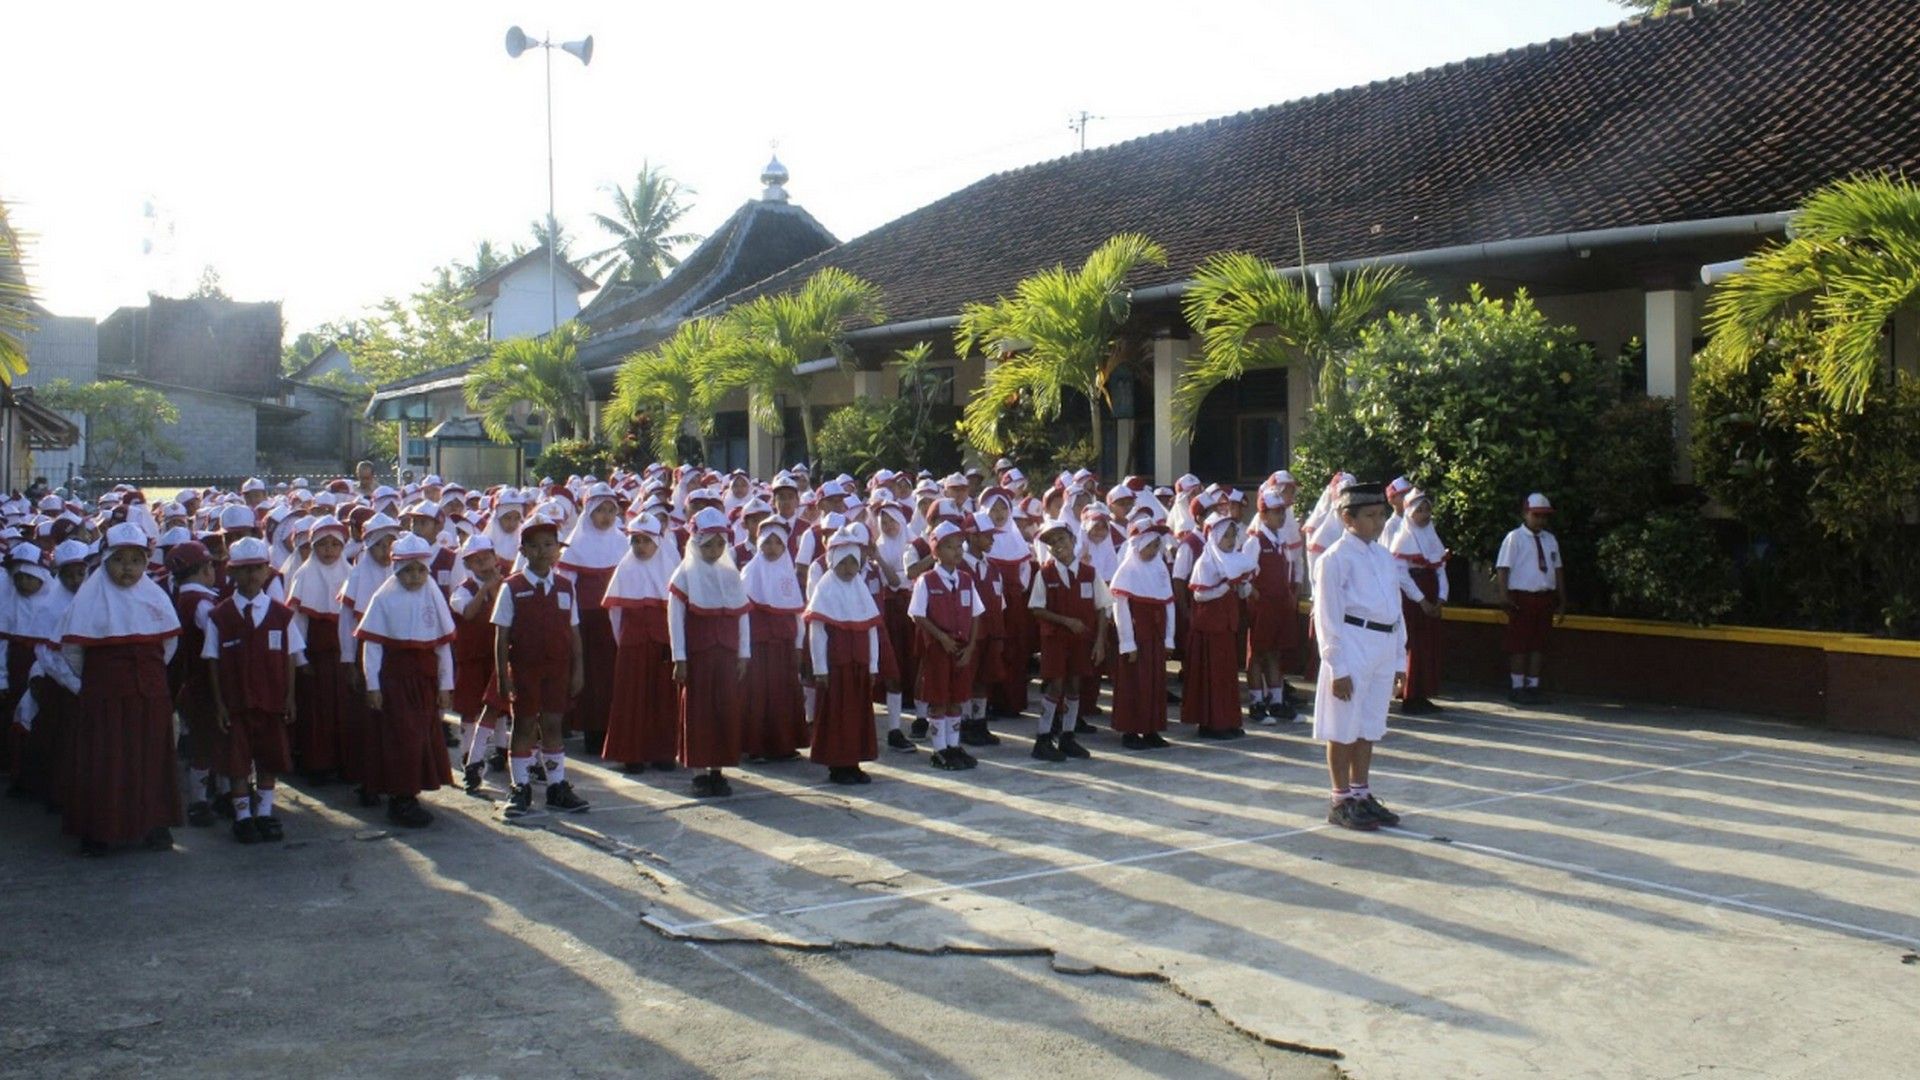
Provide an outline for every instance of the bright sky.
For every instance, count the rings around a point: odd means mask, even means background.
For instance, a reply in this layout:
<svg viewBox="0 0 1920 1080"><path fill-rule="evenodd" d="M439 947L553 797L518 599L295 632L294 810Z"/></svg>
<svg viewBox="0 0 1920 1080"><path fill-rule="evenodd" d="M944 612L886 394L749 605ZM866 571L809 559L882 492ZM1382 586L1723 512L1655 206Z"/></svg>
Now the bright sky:
<svg viewBox="0 0 1920 1080"><path fill-rule="evenodd" d="M148 293L184 294L209 264L239 300L283 300L290 331L361 312L384 296L408 292L438 264L469 257L479 240L522 241L546 205L541 55L508 58L502 39L512 23L563 40L594 35L592 65L553 54L557 214L582 252L602 245L590 213L610 209L606 184L627 183L645 158L696 190L687 226L704 234L759 190L758 176L776 139L794 198L843 239L855 236L986 175L1073 151L1068 114L1090 110L1089 147L1620 21L1626 12L1608 0L1240 0L1078 3L984 0L963 4L436 0L252 3L11 3L0 16L6 119L0 193L30 237L31 282L55 313L103 315Z"/></svg>

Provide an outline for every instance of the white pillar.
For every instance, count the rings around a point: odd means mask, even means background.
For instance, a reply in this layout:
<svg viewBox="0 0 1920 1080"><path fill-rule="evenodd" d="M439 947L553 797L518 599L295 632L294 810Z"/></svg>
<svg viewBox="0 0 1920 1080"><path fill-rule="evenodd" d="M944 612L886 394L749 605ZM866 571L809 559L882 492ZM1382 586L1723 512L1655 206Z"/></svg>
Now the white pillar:
<svg viewBox="0 0 1920 1080"><path fill-rule="evenodd" d="M1305 431L1316 391L1307 361L1302 357L1287 366L1287 468L1292 471L1296 449L1300 444ZM1302 482L1302 490L1311 490L1311 482L1297 476Z"/></svg>
<svg viewBox="0 0 1920 1080"><path fill-rule="evenodd" d="M1162 335L1153 340L1153 425L1155 482L1161 485L1171 485L1180 476L1188 472L1190 463L1190 440L1174 438L1173 399L1180 377L1186 370L1185 358L1191 353L1191 341Z"/></svg>
<svg viewBox="0 0 1920 1080"><path fill-rule="evenodd" d="M1645 297L1646 390L1649 395L1672 398L1675 408L1675 437L1674 476L1681 482L1692 481L1690 442L1691 415L1690 402L1690 379L1695 328L1694 297L1691 289L1650 290Z"/></svg>
<svg viewBox="0 0 1920 1080"><path fill-rule="evenodd" d="M771 478L777 471L774 461L775 437L755 421L749 413L748 422L748 472L755 477L764 478Z"/></svg>
<svg viewBox="0 0 1920 1080"><path fill-rule="evenodd" d="M879 400L883 395L881 371L877 370L871 371L855 367L852 372L852 392L855 400L868 399Z"/></svg>

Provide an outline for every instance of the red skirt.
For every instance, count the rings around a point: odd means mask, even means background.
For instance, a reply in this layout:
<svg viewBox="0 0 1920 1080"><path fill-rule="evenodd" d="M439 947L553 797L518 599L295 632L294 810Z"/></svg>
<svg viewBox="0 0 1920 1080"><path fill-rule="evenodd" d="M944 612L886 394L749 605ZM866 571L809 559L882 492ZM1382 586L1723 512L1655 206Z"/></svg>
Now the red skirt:
<svg viewBox="0 0 1920 1080"><path fill-rule="evenodd" d="M612 683L617 653L617 644L613 635L609 613L603 608L593 608L580 611L580 631L582 640L584 681L580 694L575 698L567 719L568 728L584 732L587 752L598 752L608 724L612 698Z"/></svg>
<svg viewBox="0 0 1920 1080"><path fill-rule="evenodd" d="M1294 592L1289 588L1278 596L1270 597L1264 595L1248 604L1249 623L1249 656L1269 653L1284 653L1298 646L1299 630L1298 607Z"/></svg>
<svg viewBox="0 0 1920 1080"><path fill-rule="evenodd" d="M369 715L369 734L363 784L369 794L409 797L438 788L451 780L451 768L440 721L437 657L432 649L385 647L380 674L382 709Z"/></svg>
<svg viewBox="0 0 1920 1080"><path fill-rule="evenodd" d="M1239 682L1240 660L1243 654L1236 598L1230 595L1207 601L1193 603L1183 673L1182 721L1213 730L1230 730L1242 727Z"/></svg>
<svg viewBox="0 0 1920 1080"><path fill-rule="evenodd" d="M880 673L874 681L874 701L882 701L888 683L910 691L916 684L918 673L918 657L914 650L915 626L907 612L911 598L911 590L887 590L882 608L883 623L879 637L881 650Z"/></svg>
<svg viewBox="0 0 1920 1080"><path fill-rule="evenodd" d="M307 643L307 665L297 670L295 683L296 717L291 736L291 751L297 767L305 772L321 773L341 768L346 755L344 718L354 695L352 687L353 669L339 662L339 646L334 619L317 619L309 614L309 626L313 632Z"/></svg>
<svg viewBox="0 0 1920 1080"><path fill-rule="evenodd" d="M665 607L631 608L622 609L620 640L613 672L607 733L602 755L605 759L628 764L672 762L678 753L679 723L676 706L678 694L672 679L672 665Z"/></svg>
<svg viewBox="0 0 1920 1080"><path fill-rule="evenodd" d="M1029 663L1038 647L1036 623L1027 607L1027 592L1019 588L1018 573L1002 572L1004 606L1002 616L1004 635L1000 663L999 677L991 686L990 701L996 712L1019 713L1027 708L1030 684Z"/></svg>
<svg viewBox="0 0 1920 1080"><path fill-rule="evenodd" d="M50 677L42 676L32 680L31 688L38 708L31 731L23 731L9 722L20 695L8 694L7 731L14 748L13 764L18 786L27 793L40 796L49 806L63 806L71 771L76 697Z"/></svg>
<svg viewBox="0 0 1920 1080"><path fill-rule="evenodd" d="M173 721L162 643L154 642L86 648L81 691L72 720L71 759L68 766L62 830L79 839L111 844L140 842L153 829L181 825L182 819L174 760Z"/></svg>
<svg viewBox="0 0 1920 1080"><path fill-rule="evenodd" d="M808 745L804 701L801 691L799 653L792 645L793 637L789 635L754 640L745 681L745 714L741 730L740 749L745 756L778 759L787 757ZM793 617L789 616L785 621L790 625Z"/></svg>
<svg viewBox="0 0 1920 1080"><path fill-rule="evenodd" d="M1415 603L1403 597L1403 616L1407 630L1408 654L1405 685L1402 700L1427 700L1439 691L1442 656L1442 619L1428 615ZM1410 571L1413 580L1427 599L1434 600L1438 598L1437 572L1432 567L1418 567Z"/></svg>
<svg viewBox="0 0 1920 1080"><path fill-rule="evenodd" d="M737 650L732 647L691 651L687 661L687 679L679 694L680 761L690 768L717 768L737 765L741 755L741 697Z"/></svg>
<svg viewBox="0 0 1920 1080"><path fill-rule="evenodd" d="M1128 603L1134 629L1136 651L1131 658L1120 658L1114 664L1111 722L1114 730L1126 734L1147 734L1165 730L1168 722L1166 625L1168 606L1161 603Z"/></svg>
<svg viewBox="0 0 1920 1080"><path fill-rule="evenodd" d="M850 767L878 757L878 743L871 696L874 680L864 660L830 665L826 685L817 695L815 707L815 723L810 757L813 762L830 767Z"/></svg>

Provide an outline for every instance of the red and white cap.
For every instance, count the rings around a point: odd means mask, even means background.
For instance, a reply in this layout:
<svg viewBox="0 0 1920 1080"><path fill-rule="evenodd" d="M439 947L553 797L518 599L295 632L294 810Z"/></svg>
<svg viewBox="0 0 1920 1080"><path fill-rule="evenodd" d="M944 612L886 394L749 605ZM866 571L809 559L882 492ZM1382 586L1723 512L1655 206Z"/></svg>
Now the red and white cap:
<svg viewBox="0 0 1920 1080"><path fill-rule="evenodd" d="M396 540L391 548L390 559L395 563L412 560L425 561L430 560L435 553L435 546L415 534L408 533Z"/></svg>
<svg viewBox="0 0 1920 1080"><path fill-rule="evenodd" d="M1554 512L1554 508L1548 499L1543 493L1536 492L1528 495L1523 503L1523 512L1541 512L1550 514Z"/></svg>
<svg viewBox="0 0 1920 1080"><path fill-rule="evenodd" d="M271 558L271 551L265 541L255 537L245 537L235 542L229 547L228 567L236 567L254 565L269 565Z"/></svg>

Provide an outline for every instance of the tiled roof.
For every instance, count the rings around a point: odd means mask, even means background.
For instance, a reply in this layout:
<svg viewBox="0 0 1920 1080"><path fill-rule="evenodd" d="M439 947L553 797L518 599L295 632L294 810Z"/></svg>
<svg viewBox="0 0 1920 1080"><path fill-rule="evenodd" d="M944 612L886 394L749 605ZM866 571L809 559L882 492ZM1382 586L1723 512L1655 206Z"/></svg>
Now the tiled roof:
<svg viewBox="0 0 1920 1080"><path fill-rule="evenodd" d="M635 349L660 339L680 320L711 303L834 246L836 238L805 210L794 204L756 200L745 203L662 280L643 290L628 288L603 300L598 296L581 314L594 334L582 347L582 363L590 368L605 366Z"/></svg>
<svg viewBox="0 0 1920 1080"><path fill-rule="evenodd" d="M1920 170L1920 5L1911 0L1703 0L1697 7L1186 127L989 177L762 282L729 301L793 287L822 266L839 266L880 286L890 321L954 314L965 303L1007 293L1020 278L1058 262L1075 263L1117 231L1142 231L1167 247L1171 265L1136 276L1139 287L1180 280L1212 252L1246 249L1287 264L1297 261L1296 212L1311 261L1337 261L1522 237L1784 211L1821 184L1861 170Z"/></svg>

